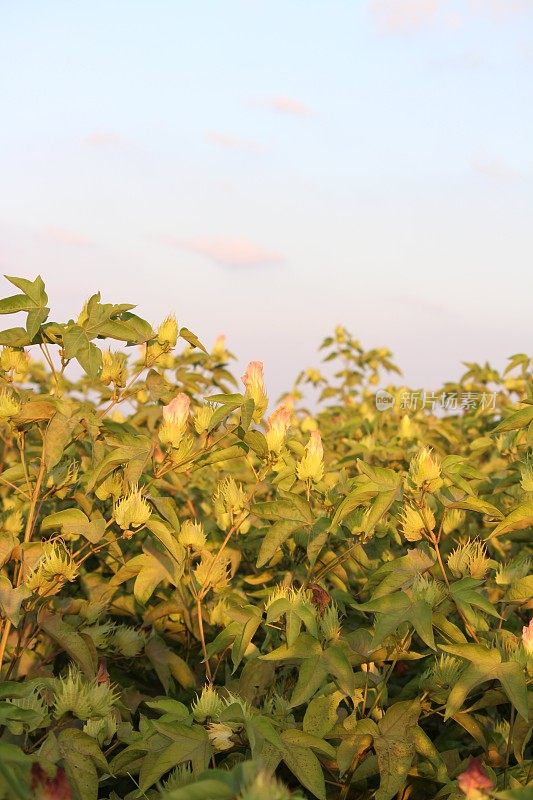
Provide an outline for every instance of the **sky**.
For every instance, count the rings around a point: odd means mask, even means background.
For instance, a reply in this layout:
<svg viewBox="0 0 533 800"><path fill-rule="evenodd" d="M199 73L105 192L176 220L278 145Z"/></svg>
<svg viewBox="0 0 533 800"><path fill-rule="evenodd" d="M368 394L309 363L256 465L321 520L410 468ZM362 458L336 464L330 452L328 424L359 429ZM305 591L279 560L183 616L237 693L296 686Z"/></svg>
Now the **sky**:
<svg viewBox="0 0 533 800"><path fill-rule="evenodd" d="M208 345L222 332L242 364L262 359L271 396L289 388L300 368L319 365L318 344L338 324L344 324L366 347L389 346L410 385L431 389L462 374L462 361L489 361L501 368L510 354L531 351L533 279L533 0L121 0L0 0L0 272L45 279L55 319L74 318L87 296L100 289L104 301L138 303L138 313L157 324L170 310Z"/></svg>

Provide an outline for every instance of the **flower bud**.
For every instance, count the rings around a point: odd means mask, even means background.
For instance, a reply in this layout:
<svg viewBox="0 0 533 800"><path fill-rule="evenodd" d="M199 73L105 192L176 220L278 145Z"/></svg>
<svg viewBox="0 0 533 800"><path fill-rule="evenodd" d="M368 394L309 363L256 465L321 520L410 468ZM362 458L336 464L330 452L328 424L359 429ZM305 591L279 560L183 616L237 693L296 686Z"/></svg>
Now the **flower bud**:
<svg viewBox="0 0 533 800"><path fill-rule="evenodd" d="M159 438L161 442L174 448L178 448L180 444L187 427L190 407L190 398L185 393L178 393L174 399L167 405L163 407L163 423L159 430Z"/></svg>
<svg viewBox="0 0 533 800"><path fill-rule="evenodd" d="M229 578L230 558L225 556L217 558L207 551L203 552L201 559L194 572L195 577L200 587L207 588L212 588L216 593L228 587Z"/></svg>
<svg viewBox="0 0 533 800"><path fill-rule="evenodd" d="M121 529L125 531L131 528L137 528L145 524L148 520L151 514L151 509L147 501L143 498L140 490L134 485L128 494L118 501L114 507L113 516L116 522Z"/></svg>
<svg viewBox="0 0 533 800"><path fill-rule="evenodd" d="M193 422L196 432L200 435L208 430L215 408L210 404L205 404L196 408L194 415L194 420Z"/></svg>
<svg viewBox="0 0 533 800"><path fill-rule="evenodd" d="M200 696L196 695L196 699L193 703L191 708L193 716L196 722L204 722L208 719L217 719L224 709L224 704L222 700L218 695L215 689L211 686L205 685Z"/></svg>
<svg viewBox="0 0 533 800"><path fill-rule="evenodd" d="M189 547L196 552L201 552L205 547L206 541L206 537L202 523L188 519L184 521L178 534L178 541L185 547Z"/></svg>
<svg viewBox="0 0 533 800"><path fill-rule="evenodd" d="M24 380L28 374L29 360L29 356L23 349L19 349L8 347L3 347L0 353L0 368L3 372L12 373L12 378L16 380Z"/></svg>
<svg viewBox="0 0 533 800"><path fill-rule="evenodd" d="M454 531L460 529L463 525L466 518L466 515L464 511L460 509L451 509L445 514L443 525L443 531L445 535L448 535Z"/></svg>
<svg viewBox="0 0 533 800"><path fill-rule="evenodd" d="M421 509L405 504L404 506L402 519L402 528L405 539L412 542L422 539L425 533L434 529L435 525L435 518L430 508L426 504Z"/></svg>
<svg viewBox="0 0 533 800"><path fill-rule="evenodd" d="M6 420L16 415L21 410L21 404L17 397L10 391L6 389L2 389L0 392L0 419Z"/></svg>
<svg viewBox="0 0 533 800"><path fill-rule="evenodd" d="M430 492L434 492L442 486L443 482L441 476L440 465L433 456L430 447L424 447L411 461L409 472L409 477L416 488Z"/></svg>
<svg viewBox="0 0 533 800"><path fill-rule="evenodd" d="M233 523L236 517L241 514L247 508L248 504L246 494L241 484L238 484L231 476L219 483L213 497L214 503L214 511L218 526L223 530Z"/></svg>
<svg viewBox="0 0 533 800"><path fill-rule="evenodd" d="M267 443L270 451L276 454L279 454L284 444L285 439L290 423L291 414L285 407L280 407L272 413L268 419L266 437Z"/></svg>
<svg viewBox="0 0 533 800"><path fill-rule="evenodd" d="M226 340L226 336L222 334L217 337L212 347L211 355L219 361L224 361L227 359Z"/></svg>
<svg viewBox="0 0 533 800"><path fill-rule="evenodd" d="M311 432L310 438L306 446L304 455L297 466L297 474L299 479L304 481L309 480L317 483L322 479L324 471L323 452L322 442L320 432L317 430Z"/></svg>
<svg viewBox="0 0 533 800"><path fill-rule="evenodd" d="M160 345L167 348L174 348L176 345L178 337L178 324L175 315L169 315L160 325L157 332L157 340Z"/></svg>
<svg viewBox="0 0 533 800"><path fill-rule="evenodd" d="M241 378L245 386L245 397L253 399L255 406L253 418L257 423L261 420L268 404L268 399L264 385L263 370L263 363L258 361L253 361L248 364L246 372Z"/></svg>
<svg viewBox="0 0 533 800"><path fill-rule="evenodd" d="M102 369L100 377L101 381L108 386L111 383L120 388L126 385L128 376L127 365L127 359L124 353L117 352L113 353L108 350L102 352Z"/></svg>

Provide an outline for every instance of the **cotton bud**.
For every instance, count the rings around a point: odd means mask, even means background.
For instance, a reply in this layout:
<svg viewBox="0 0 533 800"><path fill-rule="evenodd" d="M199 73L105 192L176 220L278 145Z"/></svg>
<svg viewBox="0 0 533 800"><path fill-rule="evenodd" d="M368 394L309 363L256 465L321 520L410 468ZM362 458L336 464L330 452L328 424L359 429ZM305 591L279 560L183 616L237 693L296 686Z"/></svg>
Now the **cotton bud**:
<svg viewBox="0 0 533 800"><path fill-rule="evenodd" d="M178 324L175 315L169 315L160 325L157 331L157 340L160 345L166 348L174 348L176 345L178 337Z"/></svg>
<svg viewBox="0 0 533 800"><path fill-rule="evenodd" d="M217 719L224 709L224 703L212 686L205 685L200 696L196 695L196 699L193 703L191 708L193 716L196 722L202 723L209 719Z"/></svg>
<svg viewBox="0 0 533 800"><path fill-rule="evenodd" d="M261 420L268 404L268 399L264 385L263 368L263 363L259 361L253 361L249 363L245 373L241 378L245 386L245 397L253 399L255 407L253 415L253 419L257 422Z"/></svg>
<svg viewBox="0 0 533 800"><path fill-rule="evenodd" d="M466 515L464 511L460 509L451 509L445 514L443 525L443 531L446 536L456 530L460 530L464 523L466 518Z"/></svg>
<svg viewBox="0 0 533 800"><path fill-rule="evenodd" d="M411 461L409 472L409 477L416 488L424 490L428 492L434 492L442 486L443 482L441 476L440 465L434 457L429 447L424 447Z"/></svg>
<svg viewBox="0 0 533 800"><path fill-rule="evenodd" d="M28 373L29 361L29 355L23 349L19 349L8 347L4 347L0 353L0 368L3 372L11 374L11 378L17 380L24 380Z"/></svg>
<svg viewBox="0 0 533 800"><path fill-rule="evenodd" d="M489 798L490 794L494 788L494 783L485 770L478 758L475 758L470 761L468 768L457 777L457 784L468 800L484 800L484 798Z"/></svg>
<svg viewBox="0 0 533 800"><path fill-rule="evenodd" d="M113 353L108 350L102 352L102 370L100 375L100 379L104 384L108 385L112 383L117 387L121 388L126 385L128 376L127 365L127 359L125 354L117 352Z"/></svg>
<svg viewBox="0 0 533 800"><path fill-rule="evenodd" d="M195 410L193 423L196 431L199 435L208 431L209 426L215 410L211 404L206 404L198 407Z"/></svg>
<svg viewBox="0 0 533 800"><path fill-rule="evenodd" d="M16 535L20 534L23 526L22 515L20 510L16 510L8 514L4 520L1 527L5 532L10 533Z"/></svg>
<svg viewBox="0 0 533 800"><path fill-rule="evenodd" d="M335 339L337 343L342 344L347 342L348 338L348 334L346 329L341 325L337 325L335 329Z"/></svg>
<svg viewBox="0 0 533 800"><path fill-rule="evenodd" d="M285 407L280 407L272 413L268 419L267 425L266 440L270 451L276 454L279 454L284 444L286 436L290 423L291 414Z"/></svg>
<svg viewBox="0 0 533 800"><path fill-rule="evenodd" d="M402 519L402 528L405 540L413 542L420 540L428 531L432 531L435 526L435 518L430 508L426 504L421 508L415 508L406 504L404 506Z"/></svg>
<svg viewBox="0 0 533 800"><path fill-rule="evenodd" d="M439 583L431 578L419 574L415 579L412 586L412 592L414 599L422 601L433 608L439 604L445 598L445 592L443 586Z"/></svg>
<svg viewBox="0 0 533 800"><path fill-rule="evenodd" d="M522 641L523 647L527 655L533 657L533 616L528 625L523 627L522 632Z"/></svg>
<svg viewBox="0 0 533 800"><path fill-rule="evenodd" d="M484 543L475 539L459 546L449 554L447 561L448 566L455 577L459 578L469 576L476 579L482 579L492 564L491 560L487 557Z"/></svg>
<svg viewBox="0 0 533 800"><path fill-rule="evenodd" d="M167 405L163 407L163 422L159 430L159 438L162 444L169 445L174 448L178 448L186 431L188 422L190 406L190 398L185 393L178 393L174 399Z"/></svg>
<svg viewBox="0 0 533 800"><path fill-rule="evenodd" d="M414 438L416 434L414 425L408 415L404 414L400 423L399 434L400 438L407 439Z"/></svg>
<svg viewBox="0 0 533 800"><path fill-rule="evenodd" d="M28 590L41 596L51 596L58 593L66 582L74 581L78 573L78 568L70 553L60 543L46 543L41 557L27 579L25 585Z"/></svg>
<svg viewBox="0 0 533 800"><path fill-rule="evenodd" d="M122 625L118 625L115 629L112 635L112 644L114 649L119 653L125 657L130 658L134 657L140 653L144 646L145 642L145 638L141 632L130 626Z"/></svg>
<svg viewBox="0 0 533 800"><path fill-rule="evenodd" d="M312 481L317 483L322 479L324 471L323 452L322 442L319 430L312 432L309 440L306 446L304 455L297 466L297 474L299 479L305 481Z"/></svg>
<svg viewBox="0 0 533 800"><path fill-rule="evenodd" d="M207 732L210 741L213 747L216 752L222 752L230 749L234 746L233 735L233 730L228 724L213 722L208 725Z"/></svg>
<svg viewBox="0 0 533 800"><path fill-rule="evenodd" d="M216 339L212 348L211 355L219 361L225 361L227 357L226 343L226 339L225 335L221 334Z"/></svg>
<svg viewBox="0 0 533 800"><path fill-rule="evenodd" d="M195 578L201 588L211 588L216 592L222 591L223 589L227 588L229 579L230 559L225 556L218 559L209 552L204 551L200 561L194 571Z"/></svg>
<svg viewBox="0 0 533 800"><path fill-rule="evenodd" d="M420 684L422 690L427 691L434 701L441 703L445 703L451 690L458 680L463 669L461 662L457 659L450 655L443 654L435 660L432 667L425 671L421 677Z"/></svg>
<svg viewBox="0 0 533 800"><path fill-rule="evenodd" d="M195 552L201 552L205 547L206 541L206 537L202 523L191 520L185 520L181 526L181 528L178 534L178 540L183 547L188 547Z"/></svg>
<svg viewBox="0 0 533 800"><path fill-rule="evenodd" d="M101 500L104 501L111 497L115 500L120 497L123 491L123 479L121 474L117 470L108 476L98 487L95 492L96 496Z"/></svg>
<svg viewBox="0 0 533 800"><path fill-rule="evenodd" d="M55 683L55 696L54 715L57 719L70 712L79 719L84 720L91 718L104 718L110 714L117 699L117 694L114 688L108 683L98 683L96 679L89 680L84 677L77 668L71 667L66 677L57 679Z"/></svg>
<svg viewBox="0 0 533 800"><path fill-rule="evenodd" d="M239 800L291 800L295 800L296 796L279 781L275 777L270 775L267 771L260 771L254 775L252 782L245 787L239 797Z"/></svg>
<svg viewBox="0 0 533 800"><path fill-rule="evenodd" d="M17 397L13 393L6 389L2 389L0 392L0 419L7 420L16 415L21 410L21 404Z"/></svg>
<svg viewBox="0 0 533 800"><path fill-rule="evenodd" d="M319 619L320 629L325 640L327 641L331 641L339 639L341 632L341 625L340 623L338 609L334 602L330 604Z"/></svg>
<svg viewBox="0 0 533 800"><path fill-rule="evenodd" d="M236 482L231 476L219 483L213 497L214 505L214 509L217 525L223 530L233 523L237 517L245 511L248 505L247 496L241 484Z"/></svg>
<svg viewBox="0 0 533 800"><path fill-rule="evenodd" d="M147 522L151 514L151 509L148 503L143 497L141 492L137 486L133 486L128 494L121 498L114 507L113 514L115 521L120 528L125 531L134 528L140 527Z"/></svg>

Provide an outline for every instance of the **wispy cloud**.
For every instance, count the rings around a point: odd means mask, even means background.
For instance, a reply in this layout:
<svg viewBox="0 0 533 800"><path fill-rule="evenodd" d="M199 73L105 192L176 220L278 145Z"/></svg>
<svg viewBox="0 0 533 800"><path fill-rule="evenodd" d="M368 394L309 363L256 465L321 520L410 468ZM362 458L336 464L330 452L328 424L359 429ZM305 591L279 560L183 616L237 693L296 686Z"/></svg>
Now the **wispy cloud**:
<svg viewBox="0 0 533 800"><path fill-rule="evenodd" d="M109 131L94 131L86 136L83 141L86 144L93 147L101 147L103 148L108 147L119 148L125 146L125 140L122 136L115 132Z"/></svg>
<svg viewBox="0 0 533 800"><path fill-rule="evenodd" d="M502 183L513 182L520 180L525 176L502 157L485 154L479 154L471 159L471 168L478 174Z"/></svg>
<svg viewBox="0 0 533 800"><path fill-rule="evenodd" d="M279 253L265 248L244 238L233 239L225 238L201 238L189 240L180 240L166 238L167 243L177 246L184 250L200 255L219 265L229 267L255 267L280 263L284 260Z"/></svg>
<svg viewBox="0 0 533 800"><path fill-rule="evenodd" d="M70 246L83 247L92 244L91 240L83 234L66 228L53 226L46 226L42 232L46 239L54 243Z"/></svg>
<svg viewBox="0 0 533 800"><path fill-rule="evenodd" d="M277 95L268 98L252 100L251 104L263 107L281 114L303 117L312 116L315 112L311 107L302 101L295 98L283 95Z"/></svg>
<svg viewBox="0 0 533 800"><path fill-rule="evenodd" d="M239 150L248 152L259 153L263 151L263 146L256 142L246 140L218 131L210 131L207 135L208 140L215 144L228 149Z"/></svg>
<svg viewBox="0 0 533 800"><path fill-rule="evenodd" d="M381 30L391 33L408 33L434 23L441 9L442 0L370 0L369 8Z"/></svg>
<svg viewBox="0 0 533 800"><path fill-rule="evenodd" d="M469 5L472 11L479 14L488 14L499 19L503 17L507 17L528 12L531 13L533 10L530 0L469 0Z"/></svg>

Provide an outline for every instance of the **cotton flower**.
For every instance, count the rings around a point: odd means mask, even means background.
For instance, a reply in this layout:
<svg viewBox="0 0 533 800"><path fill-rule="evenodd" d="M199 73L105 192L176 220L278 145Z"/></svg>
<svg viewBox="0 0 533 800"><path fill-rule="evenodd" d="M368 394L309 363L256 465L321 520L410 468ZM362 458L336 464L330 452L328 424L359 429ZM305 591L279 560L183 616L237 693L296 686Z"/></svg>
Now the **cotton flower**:
<svg viewBox="0 0 533 800"><path fill-rule="evenodd" d="M167 405L163 407L163 423L159 430L159 438L162 444L168 444L175 448L179 447L187 427L190 407L190 399L185 393L178 393L174 399Z"/></svg>
<svg viewBox="0 0 533 800"><path fill-rule="evenodd" d="M481 800L488 797L490 791L495 787L493 782L481 764L480 760L476 758L471 760L466 770L458 776L457 783L459 788L465 795L468 800Z"/></svg>
<svg viewBox="0 0 533 800"><path fill-rule="evenodd" d="M273 412L268 419L266 437L267 443L270 451L276 454L279 454L283 446L290 423L291 415L288 409L282 406Z"/></svg>
<svg viewBox="0 0 533 800"><path fill-rule="evenodd" d="M0 393L0 419L9 419L17 414L21 408L21 404L17 397L10 391L4 388Z"/></svg>
<svg viewBox="0 0 533 800"><path fill-rule="evenodd" d="M230 726L224 723L213 722L208 725L207 732L210 741L215 751L220 752L231 749L234 745L232 737L234 732Z"/></svg>
<svg viewBox="0 0 533 800"><path fill-rule="evenodd" d="M433 492L440 488L443 482L441 476L440 466L429 447L423 447L411 461L409 472L409 476L415 487L429 492Z"/></svg>
<svg viewBox="0 0 533 800"><path fill-rule="evenodd" d="M172 348L176 346L178 335L178 324L175 316L171 314L161 323L157 331L157 335L156 337L159 344L164 347Z"/></svg>
<svg viewBox="0 0 533 800"><path fill-rule="evenodd" d="M323 450L321 436L319 431L312 431L308 442L305 449L305 453L297 466L297 475L300 480L310 480L317 483L322 479L324 471Z"/></svg>
<svg viewBox="0 0 533 800"><path fill-rule="evenodd" d="M143 498L140 490L134 485L128 494L119 500L116 504L113 511L113 515L116 522L122 530L127 530L131 528L137 528L145 524L148 520L151 514L151 509L147 501Z"/></svg>
<svg viewBox="0 0 533 800"><path fill-rule="evenodd" d="M268 399L265 388L263 373L263 363L259 361L253 361L249 363L245 373L241 378L245 386L245 397L253 399L255 406L253 418L257 423L261 420L268 404Z"/></svg>
<svg viewBox="0 0 533 800"><path fill-rule="evenodd" d="M184 521L178 534L178 540L183 547L189 547L196 552L200 552L204 549L206 542L206 537L202 523L200 522L188 519Z"/></svg>

